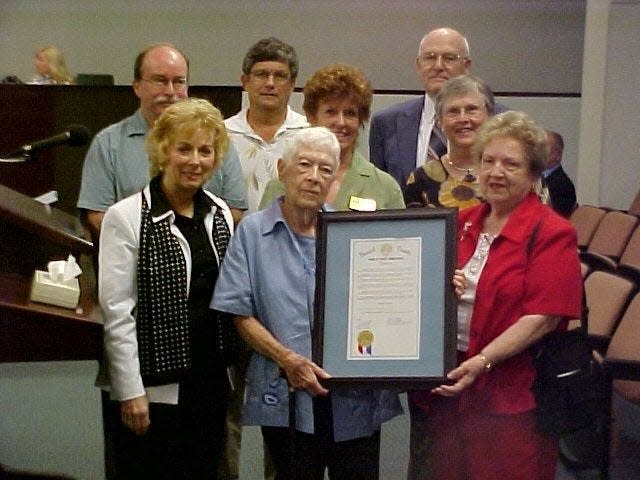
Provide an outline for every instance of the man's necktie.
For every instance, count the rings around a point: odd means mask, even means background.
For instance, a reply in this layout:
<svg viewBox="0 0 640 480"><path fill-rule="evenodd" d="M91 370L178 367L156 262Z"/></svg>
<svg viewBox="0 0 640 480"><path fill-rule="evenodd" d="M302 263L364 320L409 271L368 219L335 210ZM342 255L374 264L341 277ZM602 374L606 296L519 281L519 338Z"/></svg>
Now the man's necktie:
<svg viewBox="0 0 640 480"><path fill-rule="evenodd" d="M434 123L429 140L429 144L427 156L427 161L434 159L438 159L447 153L446 138L436 123Z"/></svg>

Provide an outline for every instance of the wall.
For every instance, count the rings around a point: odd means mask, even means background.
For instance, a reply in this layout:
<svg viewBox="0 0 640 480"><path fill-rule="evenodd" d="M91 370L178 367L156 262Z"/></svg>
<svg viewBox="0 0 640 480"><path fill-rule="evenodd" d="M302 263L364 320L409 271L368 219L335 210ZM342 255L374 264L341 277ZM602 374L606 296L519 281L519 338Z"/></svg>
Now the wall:
<svg viewBox="0 0 640 480"><path fill-rule="evenodd" d="M640 137L638 124L640 120L640 37L640 1L625 3L613 3L610 10L606 62L604 123L602 145L599 198L599 204L621 209L628 208L634 195L640 188Z"/></svg>
<svg viewBox="0 0 640 480"><path fill-rule="evenodd" d="M426 31L438 26L449 25L467 34L476 66L475 72L499 92L580 92L585 6L585 0L396 0L391 3L385 0L288 0L261 1L257 0L188 0L177 2L170 0L147 2L84 0L2 0L0 8L0 74L13 73L26 80L33 75L32 59L35 48L43 44L54 43L64 52L70 69L76 73L113 73L117 83L130 84L134 55L150 42L173 41L191 57L193 84L238 85L242 55L253 42L265 36L276 35L295 46L301 59L300 81L304 81L313 71L330 62L343 61L357 65L370 77L375 89L412 90L421 88L412 68L419 40Z"/></svg>

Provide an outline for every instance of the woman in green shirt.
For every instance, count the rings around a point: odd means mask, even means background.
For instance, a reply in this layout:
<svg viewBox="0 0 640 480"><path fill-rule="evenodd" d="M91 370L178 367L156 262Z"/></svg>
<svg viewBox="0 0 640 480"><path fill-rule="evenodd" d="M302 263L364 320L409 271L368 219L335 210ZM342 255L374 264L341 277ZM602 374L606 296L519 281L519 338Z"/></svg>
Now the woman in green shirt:
<svg viewBox="0 0 640 480"><path fill-rule="evenodd" d="M304 88L304 99L303 108L311 126L322 126L331 130L336 136L341 147L340 164L337 174L327 197L326 203L335 210L371 211L378 209L405 208L402 192L398 184L390 175L371 164L356 148L359 132L369 118L373 92L370 83L357 68L344 64L331 64L317 71L307 82ZM279 180L275 179L269 182L260 203L260 208L266 207L285 192Z"/></svg>

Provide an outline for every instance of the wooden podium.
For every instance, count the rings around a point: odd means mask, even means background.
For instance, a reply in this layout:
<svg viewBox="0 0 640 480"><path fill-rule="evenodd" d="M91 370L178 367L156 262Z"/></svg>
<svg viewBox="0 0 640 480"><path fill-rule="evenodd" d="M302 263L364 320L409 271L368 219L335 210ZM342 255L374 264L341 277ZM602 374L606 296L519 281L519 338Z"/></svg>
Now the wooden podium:
<svg viewBox="0 0 640 480"><path fill-rule="evenodd" d="M88 145L81 147L62 146L44 151L27 163L0 164L0 362L96 359L101 351L101 319L95 296L95 283L91 258L93 245L82 238L82 229L75 215L83 161ZM130 86L28 85L0 84L0 102L6 107L0 110L0 124L4 127L0 139L0 154L12 151L21 145L60 133L70 124L84 124L93 133L132 114L140 104ZM76 253L84 272L81 276L81 313L29 301L31 279L35 269L46 270L48 261L66 259L70 252ZM205 98L220 108L225 117L235 114L241 107L242 89L238 87L190 86L189 96ZM56 209L41 205L31 198L55 189L59 196Z"/></svg>
<svg viewBox="0 0 640 480"><path fill-rule="evenodd" d="M94 360L99 358L102 348L102 323L95 290L95 282L91 259L93 244L82 237L82 226L76 218L60 210L41 204L29 197L0 184L0 362L19 362L73 360ZM48 261L66 259L69 253L73 253L84 271L80 277L81 293L79 305L76 311L30 301L30 292L33 273L36 269L46 270Z"/></svg>

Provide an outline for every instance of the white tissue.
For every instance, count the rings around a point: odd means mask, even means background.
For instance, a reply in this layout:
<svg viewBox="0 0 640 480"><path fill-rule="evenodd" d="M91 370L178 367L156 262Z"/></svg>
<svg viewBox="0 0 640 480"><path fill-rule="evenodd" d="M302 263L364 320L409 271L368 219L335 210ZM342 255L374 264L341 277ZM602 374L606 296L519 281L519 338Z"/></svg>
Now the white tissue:
<svg viewBox="0 0 640 480"><path fill-rule="evenodd" d="M57 283L67 283L74 278L80 275L82 271L76 261L75 257L71 253L66 261L53 261L48 263L47 268L50 280Z"/></svg>
<svg viewBox="0 0 640 480"><path fill-rule="evenodd" d="M78 276L83 272L77 263L75 257L72 255L70 253L64 267L64 281L67 281Z"/></svg>
<svg viewBox="0 0 640 480"><path fill-rule="evenodd" d="M79 287L79 283L77 278L82 272L73 255L70 255L66 261L53 261L48 263L46 272L44 271L36 270L33 278L31 294L31 300L38 302L51 304L68 308L75 308L78 302L80 292Z"/></svg>

